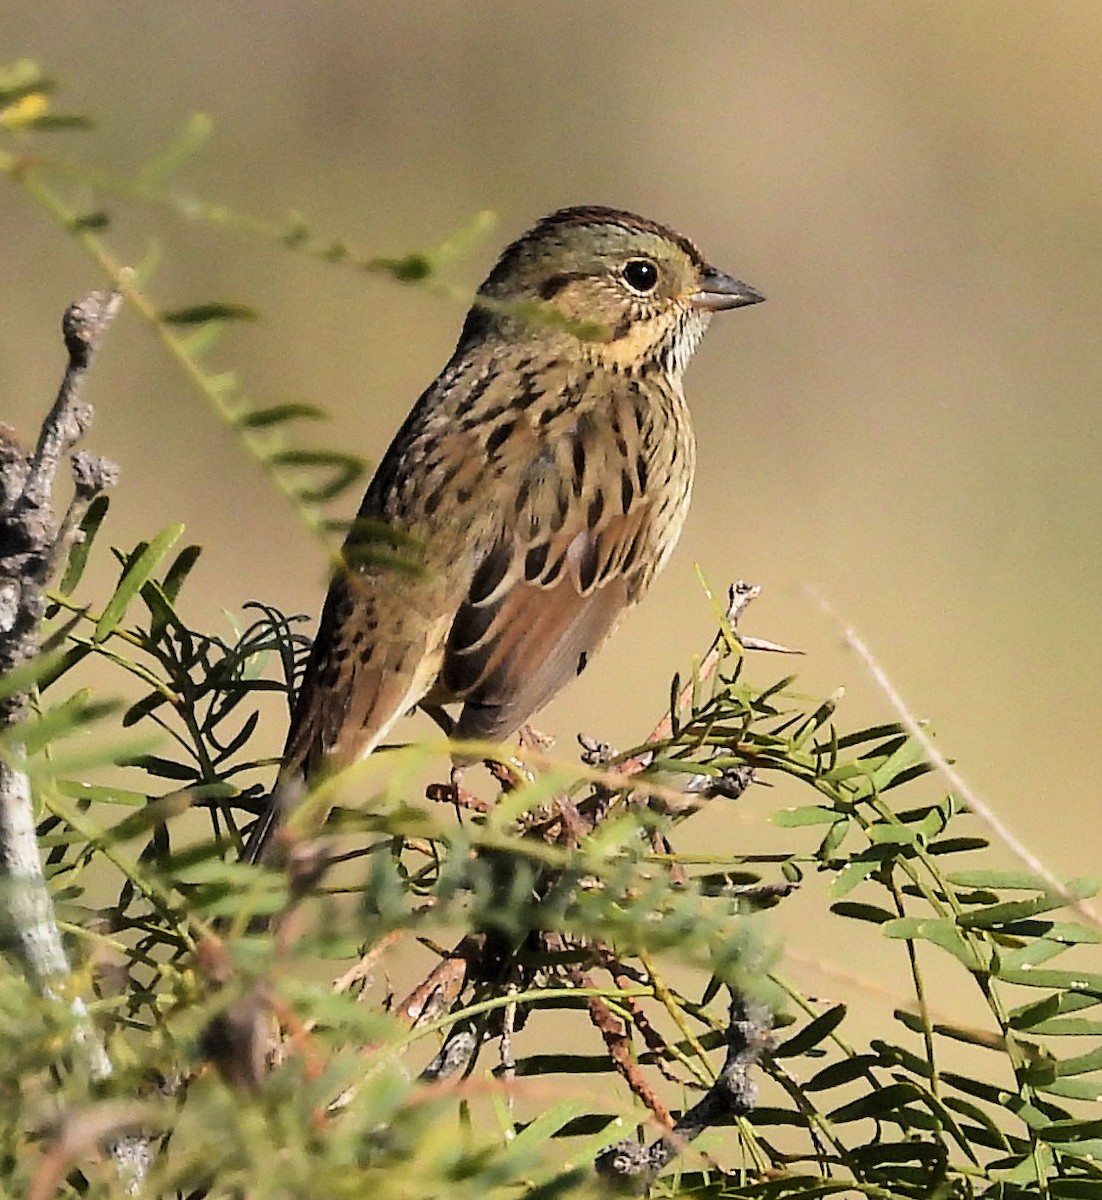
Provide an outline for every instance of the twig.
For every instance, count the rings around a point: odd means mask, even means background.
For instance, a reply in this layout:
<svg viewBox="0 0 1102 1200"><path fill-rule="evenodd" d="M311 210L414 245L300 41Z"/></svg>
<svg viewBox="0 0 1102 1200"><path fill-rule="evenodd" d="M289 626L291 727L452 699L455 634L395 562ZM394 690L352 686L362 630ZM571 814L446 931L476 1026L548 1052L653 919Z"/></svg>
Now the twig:
<svg viewBox="0 0 1102 1200"><path fill-rule="evenodd" d="M729 587L726 608L720 629L692 679L683 686L676 702L676 707L667 713L646 738L647 744L663 743L673 735L674 715L691 704L695 690L711 679L731 645L732 638L744 649L762 650L786 654L798 654L802 652L765 639L760 639L734 633L744 610L761 592L761 586L740 580ZM652 754L641 754L621 764L619 770L622 775L630 775L645 769L652 760Z"/></svg>
<svg viewBox="0 0 1102 1200"><path fill-rule="evenodd" d="M677 712L691 703L695 687L711 679L728 648L727 631L734 630L743 611L760 593L762 587L739 580L730 587L728 593L728 602L724 617L726 628L721 628L701 663L695 678L685 685L677 698ZM651 732L647 740L648 745L664 741L672 735L674 716L672 710L663 717ZM622 764L619 771L626 776L635 773L649 765L651 756L641 755Z"/></svg>
<svg viewBox="0 0 1102 1200"><path fill-rule="evenodd" d="M51 506L53 484L62 459L92 422L92 408L81 399L84 379L94 352L121 300L117 293L94 292L68 308L61 324L70 358L54 406L44 422L35 451L29 455L5 428L0 449L0 675L31 661L38 649L38 627L45 609L44 589L65 542L70 544L84 509L96 493L116 481L118 468L106 460L84 454L73 457L73 474L76 493L67 518L57 525ZM0 707L0 727L20 722L28 701L25 692L6 698Z"/></svg>
<svg viewBox="0 0 1102 1200"><path fill-rule="evenodd" d="M356 984L362 982L368 985L372 977L372 972L379 958L403 937L404 930L392 930L366 951L354 965L335 980L332 986L335 993L343 993Z"/></svg>
<svg viewBox="0 0 1102 1200"><path fill-rule="evenodd" d="M501 1065L501 1076L508 1086L516 1081L516 1063L513 1045L513 1036L516 1028L517 1006L514 1000L508 1004L502 1015L502 1024L499 1042L499 1049ZM513 1089L509 1086L506 1091L506 1105L511 1121L514 1109ZM506 988L507 994L515 994L517 990L516 982L510 982Z"/></svg>
<svg viewBox="0 0 1102 1200"><path fill-rule="evenodd" d="M756 1103L757 1086L752 1073L770 1047L772 1032L772 1014L768 1007L732 990L727 1033L727 1054L719 1076L698 1103L683 1114L671 1131L646 1147L630 1139L616 1143L597 1156L594 1166L599 1175L629 1194L645 1195L654 1176L707 1128L749 1113Z"/></svg>
<svg viewBox="0 0 1102 1200"><path fill-rule="evenodd" d="M461 993L473 969L482 964L488 939L485 934L472 933L463 937L456 946L398 1005L395 1012L397 1019L413 1028L434 1020L448 1008Z"/></svg>
<svg viewBox="0 0 1102 1200"><path fill-rule="evenodd" d="M446 1080L465 1069L474 1057L479 1045L479 1032L476 1021L466 1020L452 1026L441 1049L420 1075L420 1081L427 1083L434 1083Z"/></svg>
<svg viewBox="0 0 1102 1200"><path fill-rule="evenodd" d="M921 724L914 716L863 640L852 627L846 625L824 596L815 589L808 589L820 608L839 625L846 645L856 653L875 682L884 694L907 732L921 748L930 761L964 800L970 810L993 835L1076 912L1096 927L1102 929L1102 917L1086 902L1073 894L1061 880L1016 836L988 804L982 800L940 751Z"/></svg>
<svg viewBox="0 0 1102 1200"><path fill-rule="evenodd" d="M620 1002L623 1008L630 1014L633 1024L653 1058L654 1065L667 1081L681 1085L682 1080L668 1067L668 1060L684 1061L653 1025L641 1004L633 997L623 997ZM594 956L610 975L615 986L625 991L647 981L647 975L618 960L608 946L602 943L595 943L591 948Z"/></svg>
<svg viewBox="0 0 1102 1200"><path fill-rule="evenodd" d="M668 1129L673 1128L673 1118L644 1074L633 1053L627 1028L624 1023L601 997L591 995L585 1000L590 1020L601 1036L613 1065L631 1090L650 1111L658 1123ZM596 990L597 985L591 975L579 965L573 964L565 968L564 975L575 987ZM562 933L547 933L544 941L551 952L562 952L576 949ZM603 949L611 961L611 952Z"/></svg>
<svg viewBox="0 0 1102 1200"><path fill-rule="evenodd" d="M122 299L115 292L93 292L67 309L61 324L69 359L57 398L42 427L35 451L28 455L5 430L0 458L0 675L31 662L38 653L46 584L76 536L82 514L94 496L115 482L118 470L110 461L86 454L74 455L72 465L75 493L65 517L58 523L52 508L53 487L62 460L91 424L93 410L80 396L91 360ZM7 883L5 898L8 918L29 976L49 1002L65 1005L72 1023L73 1050L93 1082L102 1082L113 1073L105 1045L80 996L66 997L70 969L45 878L37 842L33 798L21 748L15 739L0 765L0 865ZM145 1139L126 1136L113 1141L110 1150L128 1193L136 1192L149 1164L149 1145ZM0 702L0 729L17 727L24 720L29 704L28 692L19 691Z"/></svg>

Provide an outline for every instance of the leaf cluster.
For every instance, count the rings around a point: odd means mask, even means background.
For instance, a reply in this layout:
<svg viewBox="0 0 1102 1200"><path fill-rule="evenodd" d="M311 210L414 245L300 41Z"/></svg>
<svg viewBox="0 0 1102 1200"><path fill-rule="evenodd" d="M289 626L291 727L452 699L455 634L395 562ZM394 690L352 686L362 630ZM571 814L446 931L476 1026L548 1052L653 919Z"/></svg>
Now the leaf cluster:
<svg viewBox="0 0 1102 1200"><path fill-rule="evenodd" d="M684 1173L676 1189L735 1195L831 1194L845 1187L873 1195L1088 1195L1098 1179L1099 1125L1088 1106L1099 1098L1102 1055L1090 1049L1061 1053L1061 1038L1097 1038L1102 977L1053 961L1098 943L1097 929L1057 916L1065 901L1025 873L984 869L986 845L952 796L899 804L927 772L906 735L892 724L841 734L832 705L797 696L791 677L758 687L734 641L713 679L676 682L667 739L634 747L596 769L547 762L492 809L462 821L426 795L418 780L440 766L442 745L420 745L383 753L333 787L356 800L335 814L339 863L295 910L308 929L288 945L256 928L256 918L287 910L288 878L235 863L241 832L273 763L249 752L266 694L289 695L307 643L293 622L266 607L232 640L190 630L178 607L194 548L172 554L174 529L119 557L119 585L99 612L59 588L35 721L25 732L44 813L39 831L60 911L120 1063L119 1093L173 1091L173 1104L155 1106L163 1146L154 1175L162 1187L222 1194L247 1179L264 1194L295 1194L295 1170L336 1183L351 1169L399 1193L406 1164L453 1191L469 1171L472 1191L533 1186L566 1156L581 1162L615 1133L627 1097L565 1101L535 1122L517 1113L536 1081L562 1095L619 1072L606 1046L506 1057L511 1086L501 1090L506 1013L514 1036L558 1009L584 1033L592 992L619 1017L639 1069L686 1098L708 1086L723 1037L722 990L767 994L782 1012L763 1102L728 1133L713 1129L708 1146L728 1166ZM865 939L904 946L915 1001L865 1046L850 1043L845 1006L813 1003L772 968L755 908L818 874L830 878L831 912ZM787 775L814 795L773 818L792 840L784 854L716 854L706 865L658 849L704 800L673 807L668 780L712 778L734 762L751 764L760 780ZM456 933L497 940L506 972L478 980L419 1028L386 1016L386 988L360 980L345 991L334 986L351 961L399 938L432 947ZM260 981L279 1001L269 1006L293 1030L284 1065L242 1099L203 1064L208 1023ZM44 1047L64 1037L54 1013L24 996L4 1020L20 1093L41 1103L59 1063ZM467 1023L498 1056L445 1094L407 1075L443 1035ZM928 995L922 946L971 978L989 1017L976 1027L944 1019ZM143 695L120 712L96 712L67 686L70 671L94 653L141 683ZM574 847L530 835L564 797L583 809L596 796L608 815ZM157 731L156 749L105 751L114 730ZM946 1060L957 1043L980 1048L989 1066L962 1071ZM61 749L93 720L99 753L70 758ZM649 768L626 781L617 766L657 750ZM110 767L124 782L88 783L92 767ZM213 971L202 953L218 939L225 960ZM85 555L105 512L100 505L77 556ZM590 1187L584 1171L560 1177L565 1189ZM448 1122L455 1105L491 1121ZM61 1095L73 1098L83 1085L62 1071ZM12 1163L26 1130L10 1125ZM696 968L695 984L683 985L677 963ZM1068 885L1081 897L1096 887L1085 879Z"/></svg>

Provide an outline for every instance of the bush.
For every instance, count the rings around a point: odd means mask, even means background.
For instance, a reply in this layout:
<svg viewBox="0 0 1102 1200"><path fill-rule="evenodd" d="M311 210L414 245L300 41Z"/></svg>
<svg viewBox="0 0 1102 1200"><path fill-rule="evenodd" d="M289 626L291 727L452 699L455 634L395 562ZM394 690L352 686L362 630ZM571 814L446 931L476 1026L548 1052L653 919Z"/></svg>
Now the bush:
<svg viewBox="0 0 1102 1200"><path fill-rule="evenodd" d="M263 806L277 762L253 750L270 698L289 698L309 644L300 619L254 603L230 635L199 631L187 619L186 584L199 553L174 525L117 558L119 581L109 596L87 594L84 569L105 538L112 464L78 456L73 503L60 521L51 516L52 474L88 423L80 384L120 297L155 328L169 355L298 516L326 542L348 529L327 507L360 477L362 463L343 452L296 446L293 432L319 410L305 404L247 405L237 379L208 365L218 338L252 309L210 302L165 311L149 298L147 277L118 269L107 243L111 212L72 207L62 172L104 185L103 173L54 164L39 142L53 129L83 124L49 112L49 85L28 63L0 76L0 169L89 254L110 285L68 314L69 371L36 455L3 439L0 571L5 580L0 774L7 946L0 1011L5 1097L0 1128L0 1177L9 1195L354 1196L549 1197L631 1190L683 1196L1102 1196L1099 1050L1058 1057L1054 1037L1098 1038L1102 979L1087 956L1100 937L1088 879L1061 885L1034 870L995 871L959 790L931 792L931 744L908 720L845 733L834 703L799 696L792 676L761 686L747 651L781 649L738 636L738 617L756 590L733 587L712 647L671 692L657 729L625 752L586 743L580 762L483 746L504 785L492 799L427 780L445 770L446 740L389 750L315 789L302 813L337 807L322 837L302 818L289 826L283 871L240 864L241 831ZM831 878L832 912L877 953L887 937L907 946L912 1001L868 1044L854 1044L845 1008L805 998L776 969L763 909L778 903L812 871ZM409 281L429 280L472 230L440 251L367 259L295 222L285 228L175 193L172 173L200 146L208 125L197 117L163 157L109 186L118 197L254 232L284 250ZM674 830L703 806L734 803L748 785L782 774L808 789L806 802L775 814L788 845L778 854L713 853L706 863L673 851ZM988 1015L982 1027L940 1020L931 998L919 946L969 975ZM382 978L385 956L396 943L421 946L425 975L399 1001ZM97 702L74 681L90 659L107 662L135 697L123 705ZM972 1074L945 1065L947 1049L962 1042L983 1051ZM524 1026L547 1027L544 1053L516 1054Z"/></svg>

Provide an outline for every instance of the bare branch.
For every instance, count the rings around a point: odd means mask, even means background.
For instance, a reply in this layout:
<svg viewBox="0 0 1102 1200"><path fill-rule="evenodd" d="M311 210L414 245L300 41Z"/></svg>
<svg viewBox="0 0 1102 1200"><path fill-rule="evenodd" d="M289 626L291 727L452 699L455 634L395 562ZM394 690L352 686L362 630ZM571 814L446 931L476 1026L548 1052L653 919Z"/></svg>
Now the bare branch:
<svg viewBox="0 0 1102 1200"><path fill-rule="evenodd" d="M629 1140L617 1143L599 1154L594 1165L601 1176L629 1194L645 1195L653 1178L706 1129L750 1112L756 1103L757 1086L752 1074L771 1045L773 1017L768 1007L732 990L727 1031L727 1054L719 1076L701 1099L681 1117L671 1131L648 1146Z"/></svg>
<svg viewBox="0 0 1102 1200"><path fill-rule="evenodd" d="M23 507L45 509L50 503L53 483L61 460L92 423L93 409L82 400L83 384L94 353L121 303L121 295L116 292L96 291L69 306L63 318L62 331L70 359L54 406L42 427L37 447L32 458L22 497Z"/></svg>
<svg viewBox="0 0 1102 1200"><path fill-rule="evenodd" d="M76 493L64 519L58 523L52 508L53 488L61 461L92 422L93 410L81 397L84 379L94 352L122 299L117 293L94 292L66 310L62 326L69 359L55 404L44 422L35 451L29 454L7 428L0 430L0 675L31 661L38 652L46 584L76 536L81 518L93 496L116 481L118 469L106 460L85 453L74 456L72 467ZM112 1068L104 1043L80 995L66 995L70 969L38 849L32 791L17 738L12 740L0 765L0 862L5 882L5 913L28 973L46 1000L66 1006L73 1028L73 1050L95 1083L110 1077ZM145 1140L127 1136L113 1141L111 1152L128 1192L135 1192L148 1167L149 1149ZM0 729L18 727L27 711L28 695L17 693L0 700Z"/></svg>
<svg viewBox="0 0 1102 1200"><path fill-rule="evenodd" d="M685 685L677 699L677 710L685 709L691 704L695 688L707 683L715 673L728 648L729 636L735 636L741 644L745 640L734 632L746 607L761 594L761 586L739 580L729 587L724 622L696 672L696 678ZM648 736L647 743L665 742L673 733L673 715L668 712ZM620 771L625 775L636 773L646 768L650 763L652 755L641 755L621 765ZM799 653L769 642L767 648L786 653Z"/></svg>

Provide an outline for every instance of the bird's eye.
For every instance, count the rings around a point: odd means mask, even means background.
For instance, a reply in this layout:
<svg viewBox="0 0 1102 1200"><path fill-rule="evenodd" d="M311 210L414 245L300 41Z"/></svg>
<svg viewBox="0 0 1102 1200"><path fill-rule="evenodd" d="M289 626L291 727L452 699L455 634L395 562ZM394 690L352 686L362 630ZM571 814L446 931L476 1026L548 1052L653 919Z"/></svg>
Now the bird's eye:
<svg viewBox="0 0 1102 1200"><path fill-rule="evenodd" d="M657 265L651 259L639 258L627 261L621 270L621 276L631 289L639 293L648 293L654 290L658 282L659 272Z"/></svg>

